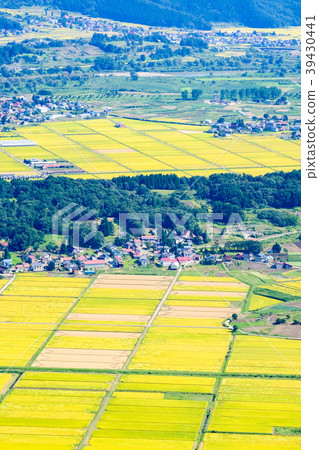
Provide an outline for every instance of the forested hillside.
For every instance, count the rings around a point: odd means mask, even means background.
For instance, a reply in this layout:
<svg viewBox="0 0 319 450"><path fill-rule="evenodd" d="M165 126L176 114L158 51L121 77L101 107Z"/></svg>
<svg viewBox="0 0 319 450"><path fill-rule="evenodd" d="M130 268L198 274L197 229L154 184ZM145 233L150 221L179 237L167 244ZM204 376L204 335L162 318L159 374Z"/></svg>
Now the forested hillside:
<svg viewBox="0 0 319 450"><path fill-rule="evenodd" d="M48 4L67 11L77 11L87 15L103 17L121 21L145 24L149 25L204 28L210 28L212 22L234 23L252 27L277 27L300 24L300 0L291 0L287 2L282 0L166 0L38 0L0 0L0 6L17 7L24 5L33 5Z"/></svg>
<svg viewBox="0 0 319 450"><path fill-rule="evenodd" d="M96 212L96 218L104 218L112 217L118 222L119 213L134 212L150 214L150 224L154 219L154 213L165 214L169 212L182 216L186 213L208 213L211 208L214 213L222 213L221 222L227 223L232 213L239 214L244 219L246 210L265 208L292 208L300 206L300 170L288 173L280 172L254 177L250 175L224 174L212 175L208 178L202 177L185 178L174 175L155 175L113 178L112 182L99 180L74 180L61 177L49 177L43 180L32 181L16 179L9 182L0 179L0 235L10 241L10 250L23 250L43 240L45 235L52 232L52 216L74 201L78 205ZM202 205L192 209L183 201L189 194L188 186L191 186L196 200L202 201ZM163 224L163 229L174 229L173 223L166 218ZM159 195L158 189L173 190L170 195ZM267 219L273 219L274 212L270 218L268 213Z"/></svg>

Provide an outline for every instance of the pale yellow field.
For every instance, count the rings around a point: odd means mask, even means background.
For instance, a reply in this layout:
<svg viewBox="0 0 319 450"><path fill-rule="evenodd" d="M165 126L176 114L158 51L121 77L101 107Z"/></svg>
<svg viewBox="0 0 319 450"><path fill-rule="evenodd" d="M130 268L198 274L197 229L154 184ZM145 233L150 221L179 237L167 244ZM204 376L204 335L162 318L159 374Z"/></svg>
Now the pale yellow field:
<svg viewBox="0 0 319 450"><path fill-rule="evenodd" d="M285 427L300 428L301 424L300 397L300 393L301 385L300 380L273 380L251 379L229 379L225 378L222 382L215 407L208 426L208 431L223 432L258 433L273 434L275 427Z"/></svg>
<svg viewBox="0 0 319 450"><path fill-rule="evenodd" d="M258 336L244 336L240 335L236 337L235 342L227 368L227 372L248 373L288 374L299 375L301 371L300 352L300 340L291 340Z"/></svg>
<svg viewBox="0 0 319 450"><path fill-rule="evenodd" d="M12 154L21 159L37 155L52 155L56 158L64 158L94 177L105 179L111 178L117 174L156 173L175 173L181 176L209 175L213 173L229 171L236 173L248 173L258 175L277 170L287 171L300 168L300 142L280 139L276 134L261 136L242 135L225 138L215 138L205 132L208 127L140 121L131 119L118 119L126 128L116 128L114 119L110 118L72 122L52 123L45 125L19 128L17 131L20 136L33 140L41 150L28 149L14 149ZM16 167L8 164L8 170L17 171ZM83 178L82 174L69 176ZM14 165L19 163L13 160Z"/></svg>

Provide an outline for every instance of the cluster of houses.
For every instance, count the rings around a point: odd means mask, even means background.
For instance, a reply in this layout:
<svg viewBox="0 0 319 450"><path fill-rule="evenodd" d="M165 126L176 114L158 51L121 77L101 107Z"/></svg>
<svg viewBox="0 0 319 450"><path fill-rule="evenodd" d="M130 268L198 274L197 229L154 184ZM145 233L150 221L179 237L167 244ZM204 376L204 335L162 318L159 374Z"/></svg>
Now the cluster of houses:
<svg viewBox="0 0 319 450"><path fill-rule="evenodd" d="M135 34L143 38L145 38L155 32L166 38L173 44L179 45L181 40L194 35L194 29L177 29L173 30L163 27L149 27L122 23L100 18L95 18L63 12L53 11L46 9L44 14L40 16L27 14L21 19L27 24L20 30L0 30L0 36L11 36L22 35L28 33L43 33L43 29L48 28L66 28L92 32L105 32L116 33L121 37L128 33ZM273 48L281 50L294 50L300 43L299 39L291 38L283 31L284 38L277 36L275 31L268 31L232 30L213 28L215 29L202 31L196 29L196 35L200 37L209 45L214 46L214 51L227 51L230 45L252 45L262 48Z"/></svg>
<svg viewBox="0 0 319 450"><path fill-rule="evenodd" d="M98 270L102 270L108 267L115 268L123 267L125 257L130 256L136 264L143 267L153 263L158 266L172 270L176 270L180 267L189 266L200 263L203 259L203 254L199 254L193 243L189 230L181 236L175 236L175 245L171 247L167 246L157 238L155 234L143 235L139 237L134 237L120 246L117 246L113 243L108 243L102 250L96 250L93 254L87 255L84 248L74 248L69 255L59 255L46 252L39 254L35 252L28 253L21 257L22 261L14 265L12 259L4 256L7 252L8 242L0 240L0 249L3 258L0 264L0 274L8 274L31 271L36 272L57 270L72 273L94 274ZM265 264L270 268L279 270L284 269L291 269L293 266L287 262L288 253L274 253L270 250L267 254L261 253L254 255L250 253L239 252L235 255L225 254L211 254L204 256L204 264L224 264L228 266L234 263L242 261Z"/></svg>
<svg viewBox="0 0 319 450"><path fill-rule="evenodd" d="M280 254L273 253L269 254L260 253L256 255L249 253L240 252L233 256L226 254L215 254L207 256L204 261L213 264L220 264L224 263L227 265L231 265L235 261L240 261L260 263L267 265L269 268L278 270L287 269L292 269L293 265L290 264L286 261L280 261L279 259L287 260L288 253Z"/></svg>
<svg viewBox="0 0 319 450"><path fill-rule="evenodd" d="M91 109L85 104L78 101L72 101L63 98L58 100L55 99L51 96L33 96L33 100L29 100L22 96L20 97L4 97L0 98L0 123L5 126L12 125L22 125L31 123L40 123L46 120L53 120L57 119L78 117L83 118L94 118L106 116L111 110L111 108L107 107L102 111L96 111Z"/></svg>
<svg viewBox="0 0 319 450"><path fill-rule="evenodd" d="M301 121L298 119L294 120L293 124L290 125L289 122L279 118L275 119L263 119L256 121L250 122L246 122L243 124L236 122L231 123L226 121L222 122L218 122L211 124L211 128L206 132L214 134L217 137L223 137L228 136L234 133L251 133L274 132L282 132L291 131L294 139L300 139L301 135Z"/></svg>

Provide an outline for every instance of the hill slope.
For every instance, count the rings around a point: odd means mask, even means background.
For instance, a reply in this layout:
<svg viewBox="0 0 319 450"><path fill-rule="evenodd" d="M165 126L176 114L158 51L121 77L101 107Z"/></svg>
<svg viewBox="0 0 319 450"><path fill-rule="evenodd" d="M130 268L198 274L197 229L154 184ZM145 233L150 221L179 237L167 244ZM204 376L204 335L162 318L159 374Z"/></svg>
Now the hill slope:
<svg viewBox="0 0 319 450"><path fill-rule="evenodd" d="M29 5L50 4L66 11L74 11L93 16L105 17L116 20L150 25L205 28L210 28L210 22L229 22L257 28L264 27L277 27L300 24L300 0L292 0L288 2L284 0L157 0L9 0L0 0L0 5L9 6Z"/></svg>

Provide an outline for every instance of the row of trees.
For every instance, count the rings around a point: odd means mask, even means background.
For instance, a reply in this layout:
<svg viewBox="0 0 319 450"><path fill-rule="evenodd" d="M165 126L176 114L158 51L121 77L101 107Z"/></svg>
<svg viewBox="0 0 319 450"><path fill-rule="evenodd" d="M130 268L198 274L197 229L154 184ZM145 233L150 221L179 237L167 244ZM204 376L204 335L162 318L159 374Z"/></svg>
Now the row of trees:
<svg viewBox="0 0 319 450"><path fill-rule="evenodd" d="M257 87L242 89L237 90L237 89L230 90L228 89L222 89L220 92L220 99L233 99L239 97L240 100L245 99L261 100L265 100L269 99L272 100L276 99L280 97L282 92L281 89L274 86L268 88L264 86Z"/></svg>
<svg viewBox="0 0 319 450"><path fill-rule="evenodd" d="M192 89L191 93L190 91L191 99L194 100L198 100L203 93L203 91L199 89ZM189 98L189 91L187 90L183 90L181 94L182 98L182 100L188 100Z"/></svg>

